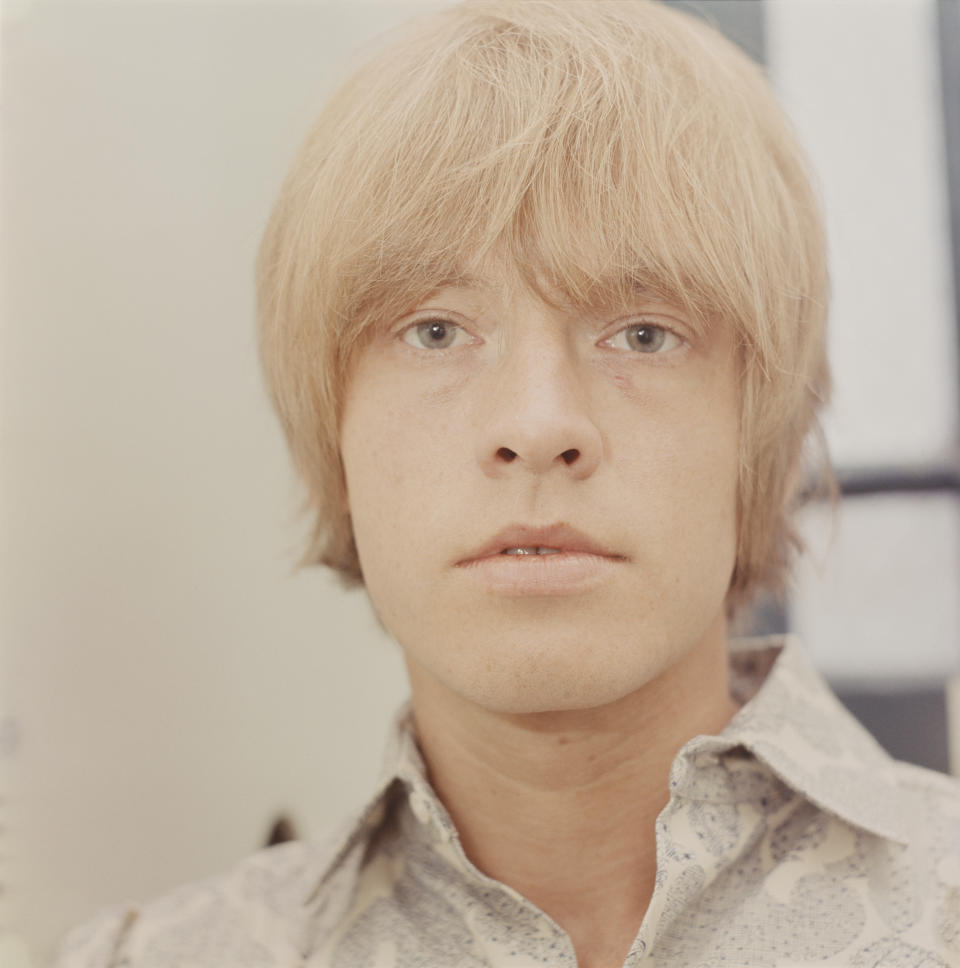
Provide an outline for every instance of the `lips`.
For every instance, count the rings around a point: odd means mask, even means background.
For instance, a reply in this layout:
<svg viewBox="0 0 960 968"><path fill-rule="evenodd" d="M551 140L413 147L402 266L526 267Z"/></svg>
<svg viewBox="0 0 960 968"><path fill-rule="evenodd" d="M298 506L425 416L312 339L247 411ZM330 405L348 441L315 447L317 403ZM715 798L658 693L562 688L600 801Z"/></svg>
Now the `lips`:
<svg viewBox="0 0 960 968"><path fill-rule="evenodd" d="M591 555L624 561L626 556L566 524L557 524L545 527L536 527L521 525L512 525L503 529L456 564L462 565L505 554L520 557L540 558L548 555L565 554Z"/></svg>

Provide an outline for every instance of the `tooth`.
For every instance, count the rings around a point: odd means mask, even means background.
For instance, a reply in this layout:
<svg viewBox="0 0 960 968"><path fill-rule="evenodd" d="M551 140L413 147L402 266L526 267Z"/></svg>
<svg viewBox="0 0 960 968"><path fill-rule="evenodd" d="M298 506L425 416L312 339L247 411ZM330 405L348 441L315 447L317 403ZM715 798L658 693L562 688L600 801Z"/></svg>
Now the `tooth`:
<svg viewBox="0 0 960 968"><path fill-rule="evenodd" d="M560 549L542 546L527 546L525 547L512 547L506 549L501 553L516 556L560 554Z"/></svg>

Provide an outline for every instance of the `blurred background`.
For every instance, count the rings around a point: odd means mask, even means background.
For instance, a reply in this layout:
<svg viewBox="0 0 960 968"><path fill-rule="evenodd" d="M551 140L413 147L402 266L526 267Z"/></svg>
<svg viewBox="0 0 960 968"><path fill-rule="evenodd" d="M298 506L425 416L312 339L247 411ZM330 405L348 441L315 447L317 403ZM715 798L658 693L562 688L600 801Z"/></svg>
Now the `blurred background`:
<svg viewBox="0 0 960 968"><path fill-rule="evenodd" d="M2 673L0 843L3 965L43 965L65 928L125 896L143 898L225 868L264 844L277 817L290 817L301 836L322 836L365 796L376 776L388 720L406 693L401 662L358 593L345 594L322 572L291 573L307 527L297 514L300 492L261 386L254 340L252 264L262 226L286 166L326 94L375 35L410 15L443 2L7 1L3 6L2 97L3 324L0 363L0 497ZM837 387L827 432L844 491L837 513L814 505L803 516L812 547L787 606L763 606L753 619L757 630L796 630L847 704L897 756L960 774L960 545L958 292L960 239L960 6L953 0L716 0L675 4L706 16L764 62L818 169L829 220L834 286L832 345Z"/></svg>

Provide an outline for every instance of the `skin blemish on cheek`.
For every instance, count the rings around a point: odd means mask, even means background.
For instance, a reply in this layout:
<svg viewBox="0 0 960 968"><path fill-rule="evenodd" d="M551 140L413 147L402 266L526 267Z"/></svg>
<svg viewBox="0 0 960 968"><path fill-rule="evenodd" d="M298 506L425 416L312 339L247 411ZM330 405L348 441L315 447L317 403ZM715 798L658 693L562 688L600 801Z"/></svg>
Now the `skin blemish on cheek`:
<svg viewBox="0 0 960 968"><path fill-rule="evenodd" d="M620 389L631 396L636 394L636 387L634 381L630 379L627 375L616 371L612 373L613 383Z"/></svg>
<svg viewBox="0 0 960 968"><path fill-rule="evenodd" d="M612 385L624 398L639 404L652 404L664 385L664 379L667 375L664 368L646 367L642 365L629 365L632 361L622 361L615 358L598 361L598 366L605 381Z"/></svg>

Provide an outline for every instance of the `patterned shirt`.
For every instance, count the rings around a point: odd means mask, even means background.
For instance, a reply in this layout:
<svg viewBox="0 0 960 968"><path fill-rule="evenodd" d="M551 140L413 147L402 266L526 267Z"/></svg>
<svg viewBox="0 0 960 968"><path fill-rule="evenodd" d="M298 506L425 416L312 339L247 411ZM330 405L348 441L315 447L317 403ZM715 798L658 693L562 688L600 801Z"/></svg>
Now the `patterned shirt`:
<svg viewBox="0 0 960 968"><path fill-rule="evenodd" d="M892 760L837 701L794 640L738 642L730 649L733 698L744 704L720 735L693 737L672 763L669 801L656 820L657 873L655 891L623 968L702 968L818 965L899 968L960 967L960 784L953 778ZM467 859L450 818L429 784L407 711L396 720L381 786L361 814L325 846L293 842L261 851L225 876L179 890L151 904L114 909L68 935L59 955L58 968L295 968L482 968L575 967L571 940L557 924L513 889L484 875Z"/></svg>

